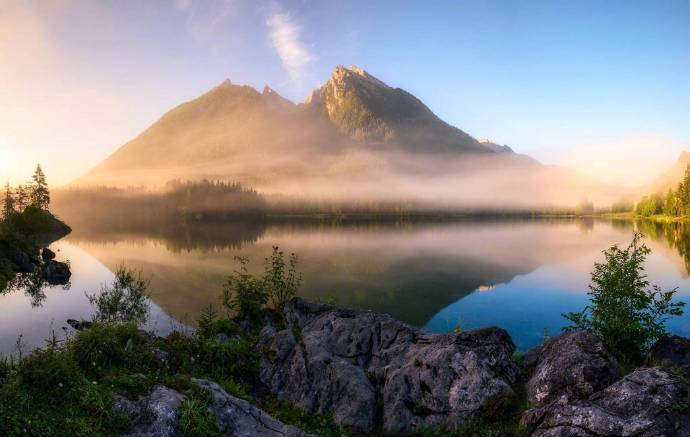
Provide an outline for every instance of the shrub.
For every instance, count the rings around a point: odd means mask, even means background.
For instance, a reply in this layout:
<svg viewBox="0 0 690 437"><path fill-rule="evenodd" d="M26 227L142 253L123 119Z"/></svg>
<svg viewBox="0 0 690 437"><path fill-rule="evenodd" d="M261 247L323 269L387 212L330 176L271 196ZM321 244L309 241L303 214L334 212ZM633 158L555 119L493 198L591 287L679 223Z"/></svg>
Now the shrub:
<svg viewBox="0 0 690 437"><path fill-rule="evenodd" d="M285 303L296 295L301 279L301 274L296 271L297 261L297 256L292 252L286 265L284 254L277 246L274 246L271 256L265 260L265 268L263 280L267 288L275 309L282 309Z"/></svg>
<svg viewBox="0 0 690 437"><path fill-rule="evenodd" d="M229 277L223 291L222 301L225 307L236 312L240 318L256 320L260 317L262 307L268 302L269 296L264 282L261 278L257 278L250 274L247 269L248 259L244 257L234 257L240 264L239 270L235 270Z"/></svg>
<svg viewBox="0 0 690 437"><path fill-rule="evenodd" d="M113 367L122 367L132 370L149 368L155 365L156 361L149 349L145 345L145 340L134 323L119 325L105 325L97 324L89 329L78 332L71 343L75 362L88 374L94 376L101 376Z"/></svg>
<svg viewBox="0 0 690 437"><path fill-rule="evenodd" d="M94 319L102 323L122 323L131 322L142 324L147 320L150 308L148 288L150 284L150 280L143 278L142 271L134 271L120 265L115 274L115 279L112 285L103 287L100 294L86 295L89 301L96 311Z"/></svg>
<svg viewBox="0 0 690 437"><path fill-rule="evenodd" d="M53 348L49 348L44 350L37 350L27 357L22 360L19 367L19 374L22 383L58 398L64 398L75 394L77 388L85 383L85 379L70 355L64 351Z"/></svg>
<svg viewBox="0 0 690 437"><path fill-rule="evenodd" d="M642 241L642 235L636 232L627 248L621 249L615 245L604 251L605 263L596 263L592 274L589 294L591 303L582 312L563 314L573 324L565 330L585 329L594 332L607 344L613 353L625 362L639 362L654 341L666 334L665 323L669 316L682 315L684 302L671 302L677 289L663 291L656 285L651 286L644 271L643 264L651 251Z"/></svg>
<svg viewBox="0 0 690 437"><path fill-rule="evenodd" d="M240 332L239 326L232 320L225 318L218 318L218 316L211 306L210 306L208 311L205 311L199 319L197 333L200 337L210 339L221 333L229 336L237 334Z"/></svg>

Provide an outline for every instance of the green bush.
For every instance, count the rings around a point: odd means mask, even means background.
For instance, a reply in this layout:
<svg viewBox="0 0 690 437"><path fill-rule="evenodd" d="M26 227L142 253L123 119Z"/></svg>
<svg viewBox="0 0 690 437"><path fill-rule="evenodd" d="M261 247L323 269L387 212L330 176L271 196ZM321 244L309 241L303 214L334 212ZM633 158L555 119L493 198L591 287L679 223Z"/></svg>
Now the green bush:
<svg viewBox="0 0 690 437"><path fill-rule="evenodd" d="M240 333L240 329L237 323L227 318L218 318L217 313L209 306L209 310L203 313L199 320L198 325L197 336L208 339L213 338L219 334L224 334L228 336L236 335Z"/></svg>
<svg viewBox="0 0 690 437"><path fill-rule="evenodd" d="M293 253L290 254L288 262L286 263L283 252L278 249L280 248L274 245L272 255L265 260L265 268L263 280L267 288L275 309L282 309L286 302L296 296L297 290L301 281L301 274L296 271L297 263L297 256Z"/></svg>
<svg viewBox="0 0 690 437"><path fill-rule="evenodd" d="M665 334L665 321L671 316L682 315L685 302L671 302L677 289L662 291L658 286L650 284L644 271L644 262L651 251L642 241L642 234L634 233L632 242L624 250L615 245L604 251L605 263L596 263L592 274L589 294L591 303L582 312L563 314L572 324L565 330L589 330L598 335L618 358L629 363L637 363L641 361L651 344Z"/></svg>
<svg viewBox="0 0 690 437"><path fill-rule="evenodd" d="M144 278L142 272L129 269L124 266L120 266L115 273L115 279L112 285L103 287L100 294L87 294L87 298L95 310L94 320L101 323L127 323L131 322L139 324L145 323L148 317L150 309L148 288L150 284L149 280Z"/></svg>
<svg viewBox="0 0 690 437"><path fill-rule="evenodd" d="M225 307L236 312L238 316L243 319L247 319L258 320L262 309L268 301L269 296L264 282L261 278L257 278L250 274L247 269L248 259L244 257L234 257L240 263L240 270L236 270L229 276L223 291L222 301Z"/></svg>
<svg viewBox="0 0 690 437"><path fill-rule="evenodd" d="M103 375L110 369L117 367L133 370L149 369L158 363L146 344L146 340L142 335L134 323L120 325L110 325L96 324L89 329L78 332L72 341L71 345L75 362L89 375L99 377Z"/></svg>
<svg viewBox="0 0 690 437"><path fill-rule="evenodd" d="M65 351L53 348L49 348L44 350L37 350L21 361L19 368L19 374L21 382L26 385L46 393L49 393L57 398L63 398L68 397L76 393L77 389L85 384L85 380L78 367L70 355Z"/></svg>

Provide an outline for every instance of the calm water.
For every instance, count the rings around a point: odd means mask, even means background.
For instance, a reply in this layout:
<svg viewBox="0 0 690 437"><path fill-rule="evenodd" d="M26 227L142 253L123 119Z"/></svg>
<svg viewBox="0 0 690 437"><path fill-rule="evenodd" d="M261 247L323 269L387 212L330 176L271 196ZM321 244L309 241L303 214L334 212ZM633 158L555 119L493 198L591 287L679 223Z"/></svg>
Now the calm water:
<svg viewBox="0 0 690 437"><path fill-rule="evenodd" d="M27 349L42 345L53 328L60 336L67 318L89 318L90 309L84 292L98 292L102 284L110 282L118 264L141 269L152 279L153 317L149 325L163 334L181 323L192 323L209 304L216 306L227 273L235 267L234 255L248 256L257 272L274 245L298 253L304 278L301 295L310 299L323 298L344 306L387 312L401 320L437 332L496 325L507 329L521 351L541 342L545 333L557 334L564 325L563 312L580 310L587 303L587 286L593 262L602 258L601 251L612 244L629 242L634 227L648 234L647 242L653 251L646 266L651 280L665 288L679 287L678 298L690 301L687 257L690 237L682 225L666 226L630 222L529 220L525 221L339 225L335 224L244 224L210 225L116 232L80 229L52 246L60 259L70 259L73 272L71 288L48 287L38 293L16 290L0 294L0 353L13 353L19 333ZM668 326L674 333L690 336L690 314L673 320Z"/></svg>

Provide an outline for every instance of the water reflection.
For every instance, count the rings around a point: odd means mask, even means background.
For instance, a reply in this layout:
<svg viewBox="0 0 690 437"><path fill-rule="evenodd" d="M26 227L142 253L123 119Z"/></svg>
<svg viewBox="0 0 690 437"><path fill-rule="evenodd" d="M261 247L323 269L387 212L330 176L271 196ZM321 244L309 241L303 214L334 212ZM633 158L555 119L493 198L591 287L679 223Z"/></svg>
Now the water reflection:
<svg viewBox="0 0 690 437"><path fill-rule="evenodd" d="M333 300L339 305L385 312L414 325L438 331L496 325L508 329L521 350L541 342L545 332L556 335L565 322L560 313L582 309L587 299L586 292L593 261L601 259L601 251L614 243L627 244L635 227L645 233L654 252L647 265L651 280L666 288L680 287L680 297L690 298L689 267L690 230L683 224L664 225L644 222L588 220L519 220L418 223L411 222L381 223L365 222L349 223L324 221L252 222L145 227L79 227L59 244L73 264L72 291L61 293L45 292L44 316L62 323L68 318L87 317L90 310L84 300L84 291L97 291L102 283L109 282L118 264L141 269L151 278L152 298L158 312L154 322L160 328L173 320L194 321L209 304L216 305L226 276L235 266L233 259L237 254L251 258L250 270L259 271L273 244L298 254L304 279L301 295L308 298ZM14 342L21 327L14 322L0 321L0 345ZM31 300L10 304L2 299L22 293L0 296L0 309L31 314ZM690 336L690 315L671 322L672 331Z"/></svg>

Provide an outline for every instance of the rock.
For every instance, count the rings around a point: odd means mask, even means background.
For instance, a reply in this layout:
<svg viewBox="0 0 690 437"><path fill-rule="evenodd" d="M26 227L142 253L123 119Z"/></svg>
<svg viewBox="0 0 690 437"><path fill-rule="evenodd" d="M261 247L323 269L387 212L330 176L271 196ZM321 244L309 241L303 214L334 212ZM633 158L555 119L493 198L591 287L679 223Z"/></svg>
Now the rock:
<svg viewBox="0 0 690 437"><path fill-rule="evenodd" d="M686 366L690 365L690 339L678 336L671 336L669 337L663 337L656 342L649 351L647 359L648 363L665 366Z"/></svg>
<svg viewBox="0 0 690 437"><path fill-rule="evenodd" d="M64 285L68 283L71 276L71 272L68 264L61 262L54 261L50 261L43 264L42 269L42 273L43 279L51 285Z"/></svg>
<svg viewBox="0 0 690 437"><path fill-rule="evenodd" d="M292 426L286 425L270 416L269 414L241 399L236 398L228 394L216 383L201 379L192 379L196 384L212 393L213 401L209 411L216 417L217 425L222 435L235 437L246 436L291 437L297 437L308 436L304 432Z"/></svg>
<svg viewBox="0 0 690 437"><path fill-rule="evenodd" d="M595 392L609 385L618 377L619 369L617 361L608 351L605 345L598 337L591 333L583 331L576 331L567 333L548 339L543 345L536 360L536 365L533 375L527 384L528 401L533 405L543 405L565 396L570 400L586 398Z"/></svg>
<svg viewBox="0 0 690 437"><path fill-rule="evenodd" d="M65 322L74 329L78 331L79 331L91 328L94 324L90 321L82 320L79 321L74 319L69 319Z"/></svg>
<svg viewBox="0 0 690 437"><path fill-rule="evenodd" d="M42 259L44 262L48 262L54 259L55 259L56 255L53 251L46 247L42 249L41 254Z"/></svg>
<svg viewBox="0 0 690 437"><path fill-rule="evenodd" d="M607 388L590 396L588 400L575 400L569 403L565 396L543 407L531 410L523 415L522 424L534 430L533 437L572 436L690 436L690 417L687 411L687 386L680 379L660 369L648 368L640 368Z"/></svg>
<svg viewBox="0 0 690 437"><path fill-rule="evenodd" d="M121 397L117 397L113 409L126 414L130 418L132 425L128 436L138 436L164 437L177 435L177 424L178 410L184 397L180 393L161 385L156 385L148 396L142 396L136 401L131 401Z"/></svg>
<svg viewBox="0 0 690 437"><path fill-rule="evenodd" d="M533 368L537 365L542 348L543 345L539 345L530 349L524 353L522 360L522 364L526 367Z"/></svg>
<svg viewBox="0 0 690 437"><path fill-rule="evenodd" d="M385 433L398 435L416 433L431 427L455 428L480 416L502 400L512 399L514 393L511 387L517 376L518 368L510 359L515 347L507 333L502 329L490 328L460 333L434 334L423 331L379 313L336 308L293 298L285 307L284 314L288 327L279 331L269 326L261 331L257 345L262 352L260 378L278 398L290 401L309 412L321 415L332 415L337 423L368 433L373 431L375 423L381 422Z"/></svg>
<svg viewBox="0 0 690 437"><path fill-rule="evenodd" d="M19 273L33 273L36 268L36 264L28 254L20 250L14 250L11 256L11 260L14 265L14 269Z"/></svg>
<svg viewBox="0 0 690 437"><path fill-rule="evenodd" d="M153 349L152 347L152 352L157 359L163 364L164 364L168 363L169 355L169 353L160 349L161 348L154 347Z"/></svg>

